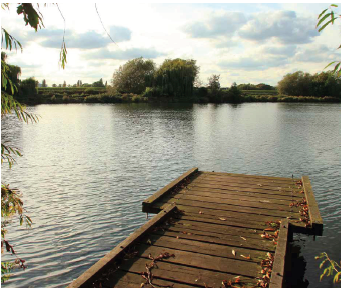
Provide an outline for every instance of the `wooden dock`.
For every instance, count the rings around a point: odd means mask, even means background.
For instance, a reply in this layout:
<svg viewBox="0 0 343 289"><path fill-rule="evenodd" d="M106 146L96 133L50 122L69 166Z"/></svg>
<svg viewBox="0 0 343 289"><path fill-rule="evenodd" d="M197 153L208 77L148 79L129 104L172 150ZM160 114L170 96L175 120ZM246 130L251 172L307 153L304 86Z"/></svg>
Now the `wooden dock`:
<svg viewBox="0 0 343 289"><path fill-rule="evenodd" d="M315 201L308 176L298 179L209 172L200 172L197 168L193 168L143 202L143 212L157 214L74 281L67 287L172 287L176 288L191 287L261 287L279 288L283 286L285 262L288 244L292 237L293 231L316 235L322 235L323 225L318 206Z"/></svg>

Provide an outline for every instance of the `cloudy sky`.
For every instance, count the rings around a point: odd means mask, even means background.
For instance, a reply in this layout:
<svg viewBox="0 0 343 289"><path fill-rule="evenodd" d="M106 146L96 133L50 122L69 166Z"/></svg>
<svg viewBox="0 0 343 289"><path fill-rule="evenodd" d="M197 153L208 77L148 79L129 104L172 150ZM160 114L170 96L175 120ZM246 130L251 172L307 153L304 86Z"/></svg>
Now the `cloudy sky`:
<svg viewBox="0 0 343 289"><path fill-rule="evenodd" d="M337 48L341 42L341 26L340 19L335 26L330 25L320 34L315 28L319 13L332 3L320 4L269 4L236 4L230 3L208 4L168 4L162 3L145 4L127 1L98 2L97 8L106 29L115 43L107 35L99 19L94 3L82 2L63 2L58 5L65 19L67 56L67 65L65 71L59 67L59 53L63 36L64 22L56 5L39 6L43 17L44 27L37 32L25 25L22 16L16 14L17 4L10 4L10 10L1 11L1 25L23 44L23 52L9 52L8 62L22 67L22 79L33 76L38 80L46 79L49 86L65 82L72 85L80 79L84 83L91 83L102 78L110 83L114 71L128 60L138 57L153 59L158 66L167 58L195 59L200 67L200 78L205 85L212 74L220 74L221 86L229 86L233 83L264 83L275 85L286 74L300 70L312 73L321 72L329 62L340 59L340 52ZM337 11L340 15L340 4Z"/></svg>

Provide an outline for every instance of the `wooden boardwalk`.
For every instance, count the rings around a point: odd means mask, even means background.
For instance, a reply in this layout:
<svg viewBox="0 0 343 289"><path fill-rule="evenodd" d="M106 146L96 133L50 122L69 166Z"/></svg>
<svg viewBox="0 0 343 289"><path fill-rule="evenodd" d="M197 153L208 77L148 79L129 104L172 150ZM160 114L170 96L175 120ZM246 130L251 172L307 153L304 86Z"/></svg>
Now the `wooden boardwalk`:
<svg viewBox="0 0 343 289"><path fill-rule="evenodd" d="M143 202L143 212L157 214L78 278L71 283L68 287L172 287L176 288L191 287L282 287L288 241L292 239L293 232L321 235L323 230L323 223L307 176L298 179L210 172L200 172L195 168L190 170Z"/></svg>

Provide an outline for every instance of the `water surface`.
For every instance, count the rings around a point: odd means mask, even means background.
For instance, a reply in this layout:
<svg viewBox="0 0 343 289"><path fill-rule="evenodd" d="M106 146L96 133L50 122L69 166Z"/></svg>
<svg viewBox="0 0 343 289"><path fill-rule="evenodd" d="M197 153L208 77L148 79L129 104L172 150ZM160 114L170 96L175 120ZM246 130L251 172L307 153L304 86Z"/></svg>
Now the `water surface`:
<svg viewBox="0 0 343 289"><path fill-rule="evenodd" d="M287 177L309 175L324 222L324 236L315 238L302 236L298 242L301 246L301 254L307 263L305 277L310 282L309 287L332 287L332 278L326 278L319 284L319 261L314 261L314 256L325 250L333 259L340 261L341 249L341 105L336 104L253 103L240 105L142 104L85 104L39 105L28 109L42 117L38 124L21 124L12 116L2 119L2 141L7 141L20 148L24 156L19 159L11 171L2 164L2 181L18 188L23 192L25 205L34 223L32 229L28 230L23 227L10 228L7 238L14 244L21 258L27 260L28 268L24 271L17 271L4 287L65 287L137 228L147 221L141 210L141 201L192 167L197 167L201 170Z"/></svg>

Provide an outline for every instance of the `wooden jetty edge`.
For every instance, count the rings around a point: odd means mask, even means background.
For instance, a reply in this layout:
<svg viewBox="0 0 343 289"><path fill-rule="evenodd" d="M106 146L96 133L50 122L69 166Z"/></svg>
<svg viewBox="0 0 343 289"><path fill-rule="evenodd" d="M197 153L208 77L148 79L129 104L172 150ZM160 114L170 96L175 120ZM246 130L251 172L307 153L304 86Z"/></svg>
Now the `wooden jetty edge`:
<svg viewBox="0 0 343 289"><path fill-rule="evenodd" d="M142 212L157 213L153 218L122 242L67 287L122 287L126 288L155 287L172 287L176 288L193 287L228 287L232 286L281 288L284 284L285 262L287 254L287 248L294 232L300 232L308 234L321 235L323 231L323 222L308 177L305 176L299 179L198 171L198 168L193 168L142 202Z"/></svg>

